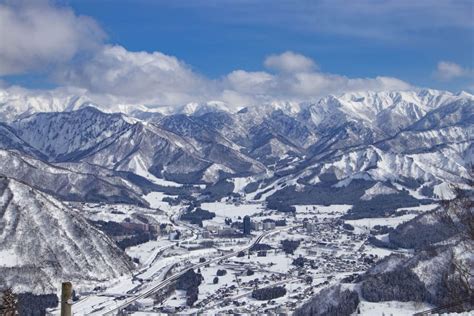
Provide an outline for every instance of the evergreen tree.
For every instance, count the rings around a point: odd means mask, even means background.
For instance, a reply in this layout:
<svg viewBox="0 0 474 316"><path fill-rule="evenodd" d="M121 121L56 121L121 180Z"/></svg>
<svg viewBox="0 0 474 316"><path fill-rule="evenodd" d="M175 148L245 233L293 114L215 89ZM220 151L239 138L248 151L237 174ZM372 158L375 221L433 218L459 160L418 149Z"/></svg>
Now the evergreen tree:
<svg viewBox="0 0 474 316"><path fill-rule="evenodd" d="M17 297L13 292L11 288L7 288L9 289L4 290L2 299L3 309L4 310L3 315L8 316L18 315L17 309L18 301Z"/></svg>

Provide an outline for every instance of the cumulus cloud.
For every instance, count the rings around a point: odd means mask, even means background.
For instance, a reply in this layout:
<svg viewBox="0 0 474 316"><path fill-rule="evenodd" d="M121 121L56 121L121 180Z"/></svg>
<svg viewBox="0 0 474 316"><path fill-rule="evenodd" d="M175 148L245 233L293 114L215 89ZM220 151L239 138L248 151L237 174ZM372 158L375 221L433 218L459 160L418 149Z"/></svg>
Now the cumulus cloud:
<svg viewBox="0 0 474 316"><path fill-rule="evenodd" d="M286 52L281 54L268 56L263 62L267 68L278 71L274 74L263 71L255 72L248 72L243 70L233 71L223 81L224 91L219 97L225 102L240 106L278 100L297 101L304 101L313 100L325 95L368 90L378 91L393 90L403 90L411 88L410 84L395 78L379 76L374 78L351 78L340 75L320 72L313 60L306 56L292 52Z"/></svg>
<svg viewBox="0 0 474 316"><path fill-rule="evenodd" d="M293 74L281 74L273 76L267 73L265 77L262 73L246 72L240 71L240 79L246 78L245 83L256 82L258 83L251 85L251 89L247 89L245 85L234 85L227 88L222 96L224 101L235 105L242 106L264 102L269 102L278 100L295 101L310 101L329 94L339 94L347 92L364 91L369 90L376 91L399 90L405 90L411 88L410 84L395 78L381 76L373 78L350 78L340 75L315 72L304 72ZM265 82L260 81L262 77L266 78Z"/></svg>
<svg viewBox="0 0 474 316"><path fill-rule="evenodd" d="M233 89L242 93L248 93L257 94L261 93L266 90L271 89L274 84L275 80L274 76L268 73L262 71L260 72L249 72L242 70L236 70L227 75L224 85L229 89Z"/></svg>
<svg viewBox="0 0 474 316"><path fill-rule="evenodd" d="M251 105L278 100L297 101L309 101L328 94L336 94L350 91L369 90L391 90L408 89L410 85L398 79L386 77L366 78L350 78L340 75L321 72L315 61L309 57L290 51L268 56L264 59L263 64L267 70L257 71L235 70L219 78L211 79L196 73L189 65L175 57L159 52L132 52L121 46L104 44L103 41L106 35L92 18L77 15L69 8L55 6L45 0L19 0L0 4L0 76L5 75L44 70L60 87L53 93L78 91L104 106L135 105L142 104L153 106L181 105L191 102L221 101L236 107Z"/></svg>
<svg viewBox="0 0 474 316"><path fill-rule="evenodd" d="M349 78L341 75L318 73L299 73L288 84L288 88L292 95L309 98L323 95L328 93L337 94L347 92L351 92L369 90L375 91L394 90L404 90L410 88L409 84L401 80L394 78L381 76L373 78Z"/></svg>
<svg viewBox="0 0 474 316"><path fill-rule="evenodd" d="M317 68L315 62L311 59L305 56L289 51L288 51L278 55L271 55L266 58L264 62L265 67L274 70L290 73L305 72L310 71Z"/></svg>
<svg viewBox="0 0 474 316"><path fill-rule="evenodd" d="M387 77L365 78L349 78L344 76L319 72L314 61L308 57L299 54L287 52L280 55L273 55L266 58L264 64L270 63L277 72L273 74L265 71L254 71L236 70L219 79L209 79L194 72L190 66L175 57L158 52L130 52L123 47L106 45L91 58L75 66L56 72L55 79L63 85L87 90L89 94L97 98L125 104L144 104L156 106L165 105L180 105L191 102L222 101L232 106L239 107L277 100L304 101L314 99L331 93L335 94L352 91L369 90L393 90L408 89L410 85L398 79Z"/></svg>
<svg viewBox="0 0 474 316"><path fill-rule="evenodd" d="M440 80L447 81L460 77L462 77L469 74L471 72L470 71L455 63L447 61L441 61L437 63L437 68L435 73L436 77L440 79Z"/></svg>
<svg viewBox="0 0 474 316"><path fill-rule="evenodd" d="M180 104L195 101L200 101L209 97L212 90L212 85L211 81L193 72L189 66L175 57L158 52L131 52L120 46L114 46L106 45L90 59L69 68L59 71L55 75L56 80L64 84L84 88L94 94L106 94L119 97L126 101L150 103L157 102L164 104Z"/></svg>
<svg viewBox="0 0 474 316"><path fill-rule="evenodd" d="M36 1L8 1L4 4L0 3L0 75L20 74L28 71L39 70L69 61L76 56L81 53L95 50L101 43L104 38L105 34L94 20L88 17L76 15L71 9L52 6L49 2L40 0Z"/></svg>

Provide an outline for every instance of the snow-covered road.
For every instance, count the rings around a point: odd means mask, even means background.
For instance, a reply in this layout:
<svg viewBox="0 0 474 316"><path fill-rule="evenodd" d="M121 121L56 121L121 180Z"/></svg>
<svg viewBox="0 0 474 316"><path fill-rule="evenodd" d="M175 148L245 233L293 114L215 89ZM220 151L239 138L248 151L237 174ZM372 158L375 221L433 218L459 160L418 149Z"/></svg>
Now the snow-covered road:
<svg viewBox="0 0 474 316"><path fill-rule="evenodd" d="M172 267L182 264L186 260L194 259L198 253L193 252L183 255L159 259L161 252L173 246L178 242L155 249L152 260L148 260L145 266L131 276L125 277L112 287L101 293L91 295L75 303L72 308L74 315L113 315L120 310L140 299L145 298L165 288L171 284L190 269L197 269L213 262L217 262L223 260L236 256L240 251L246 251L260 242L266 237L279 231L291 228L285 227L265 232L256 237L246 246L223 255L214 257L208 261L199 263L186 267L164 279ZM190 240L196 238L196 234L190 237Z"/></svg>

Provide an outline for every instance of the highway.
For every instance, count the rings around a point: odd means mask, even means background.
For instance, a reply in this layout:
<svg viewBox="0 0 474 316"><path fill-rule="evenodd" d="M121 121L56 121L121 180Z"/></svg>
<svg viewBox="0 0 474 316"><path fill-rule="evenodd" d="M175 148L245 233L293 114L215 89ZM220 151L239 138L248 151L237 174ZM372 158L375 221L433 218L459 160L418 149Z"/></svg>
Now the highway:
<svg viewBox="0 0 474 316"><path fill-rule="evenodd" d="M106 292L90 295L73 304L72 309L75 315L111 315L140 299L148 297L161 290L166 288L178 279L183 274L192 269L197 269L211 263L237 256L238 252L247 251L270 235L297 226L287 226L285 227L280 227L271 231L264 232L254 238L247 246L204 262L197 263L187 267L180 271L173 274L164 280L165 275L162 271L166 271L180 261L175 260L171 257L160 260L160 255L162 251L176 244L175 243L161 247L155 251L144 267L134 273L130 279L124 279L116 286L109 287ZM150 275L162 270L159 276L148 279L148 277L144 277L141 285L137 286L132 283L133 279L148 274ZM198 235L194 233L189 239L195 239ZM56 310L52 313L57 313L60 311ZM182 257L181 261L186 260Z"/></svg>
<svg viewBox="0 0 474 316"><path fill-rule="evenodd" d="M237 256L238 252L247 251L262 241L266 237L277 232L287 229L292 227L283 227L271 231L265 232L261 234L253 240L250 244L245 247L222 256L213 258L205 262L195 264L172 275L168 278L156 284L152 287L146 290L142 293L136 295L127 299L123 302L115 306L111 309L107 311L101 311L101 315L112 315L122 309L126 307L136 301L140 299L148 297L156 292L165 288L178 279L182 275L188 271L192 269L198 269L210 263L211 263Z"/></svg>
<svg viewBox="0 0 474 316"><path fill-rule="evenodd" d="M145 274L152 274L162 253L164 251L181 243L195 240L199 237L195 232L193 227L174 218L175 217L180 216L175 214L169 217L171 222L175 227L179 225L184 226L191 231L191 236L183 240L178 240L171 243L155 249L152 254L143 264L141 268L133 273L132 280L138 278L145 279L149 278ZM83 298L73 304L73 311L78 315L88 314L93 313L100 316L97 312L109 306L106 305L116 304L115 300L109 302L109 304L102 299L97 299L97 297L105 298L109 299L118 297L116 295L104 293L98 293L100 294L90 295ZM130 296L130 292L146 284L124 289L120 296ZM101 306L92 311L91 306ZM176 263L169 263L168 267L173 267ZM52 313L58 313L60 310L53 310Z"/></svg>

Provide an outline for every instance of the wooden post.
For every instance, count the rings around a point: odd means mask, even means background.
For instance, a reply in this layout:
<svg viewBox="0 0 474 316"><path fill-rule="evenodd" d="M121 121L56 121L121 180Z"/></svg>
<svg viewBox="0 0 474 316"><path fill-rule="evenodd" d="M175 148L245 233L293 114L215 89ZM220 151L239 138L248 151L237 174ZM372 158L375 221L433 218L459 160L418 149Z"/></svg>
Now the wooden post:
<svg viewBox="0 0 474 316"><path fill-rule="evenodd" d="M72 306L72 283L70 282L63 282L62 284L61 299L61 316L72 316L72 310L71 312Z"/></svg>

